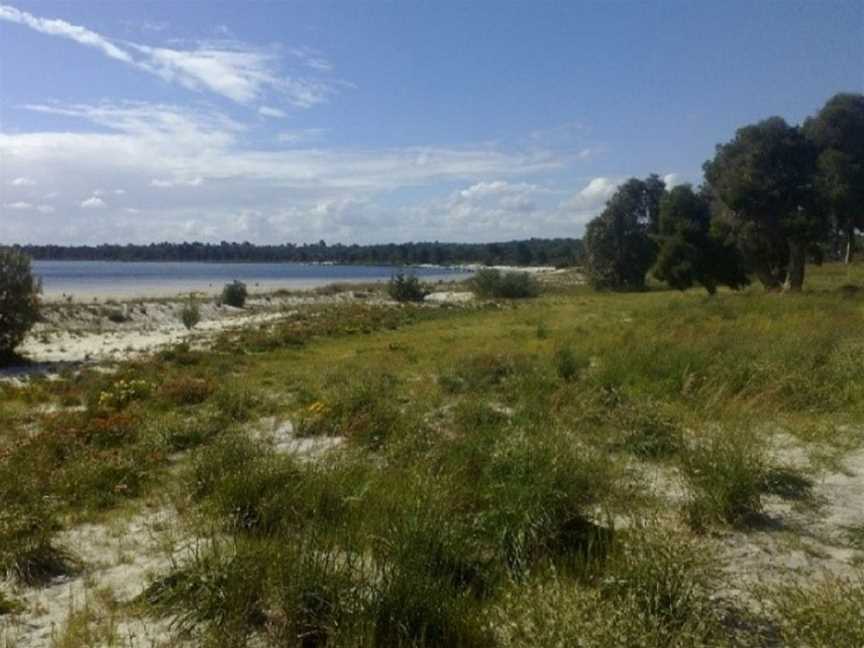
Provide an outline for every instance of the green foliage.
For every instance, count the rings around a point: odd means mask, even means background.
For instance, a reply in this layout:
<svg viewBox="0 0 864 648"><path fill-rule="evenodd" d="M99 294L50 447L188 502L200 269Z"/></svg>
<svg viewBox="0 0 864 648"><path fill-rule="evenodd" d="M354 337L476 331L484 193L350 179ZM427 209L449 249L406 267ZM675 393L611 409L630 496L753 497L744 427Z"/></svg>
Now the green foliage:
<svg viewBox="0 0 864 648"><path fill-rule="evenodd" d="M763 440L748 431L734 432L718 430L707 434L696 442L684 455L682 469L683 475L690 491L690 499L687 510L689 523L697 530L715 522L724 522L738 525L746 523L762 510L762 495L767 482L769 467Z"/></svg>
<svg viewBox="0 0 864 648"><path fill-rule="evenodd" d="M181 321L187 330L191 330L200 322L201 318L200 308L197 302L191 297L183 306L181 310L180 317ZM224 291L223 293L223 301L224 299Z"/></svg>
<svg viewBox="0 0 864 648"><path fill-rule="evenodd" d="M586 258L586 272L589 283L597 290L642 290L645 285L645 275L653 263L656 255L656 245L649 236L658 232L660 200L665 191L665 185L655 174L643 180L632 178L618 188L608 202L603 212L588 224L584 239Z"/></svg>
<svg viewBox="0 0 864 648"><path fill-rule="evenodd" d="M554 361L557 374L562 380L571 381L577 378L581 372L590 365L590 358L578 356L570 346L563 346L556 351L554 355Z"/></svg>
<svg viewBox="0 0 864 648"><path fill-rule="evenodd" d="M222 292L221 299L223 304L237 308L244 308L248 293L247 288L245 283L236 280L225 285Z"/></svg>
<svg viewBox="0 0 864 648"><path fill-rule="evenodd" d="M804 134L819 148L818 171L818 186L821 197L829 204L837 229L843 233L847 244L846 263L851 262L855 241L855 228L864 229L864 95L840 93L831 98L816 116L806 119L803 128Z"/></svg>
<svg viewBox="0 0 864 648"><path fill-rule="evenodd" d="M406 418L399 411L397 396L398 382L392 374L381 372L366 371L357 373L346 372L336 374L330 377L328 388L323 398L312 403L303 410L299 418L298 433L302 436L344 436L358 444L371 449L379 448L382 444L405 431L407 424Z"/></svg>
<svg viewBox="0 0 864 648"><path fill-rule="evenodd" d="M507 299L534 298L540 294L540 287L535 277L526 272L503 272L493 269L480 269L472 278L470 283L473 290L478 297L486 299L502 298Z"/></svg>
<svg viewBox="0 0 864 648"><path fill-rule="evenodd" d="M39 294L41 290L41 284L31 271L30 258L18 250L9 248L0 248L0 358L9 357L23 340L26 334L39 319Z"/></svg>
<svg viewBox="0 0 864 648"><path fill-rule="evenodd" d="M414 275L407 275L401 272L392 276L388 283L387 290L389 296L394 300L400 302L422 302L426 296L427 292L418 278Z"/></svg>
<svg viewBox="0 0 864 648"><path fill-rule="evenodd" d="M20 602L9 596L0 589L0 617L5 615L12 614L22 611L24 607Z"/></svg>
<svg viewBox="0 0 864 648"><path fill-rule="evenodd" d="M31 498L27 501L10 502L4 499L4 505L0 512L0 573L25 584L32 585L44 583L57 576L69 573L74 570L74 561L68 552L57 547L53 540L58 527L54 513L45 502L40 501L36 498Z"/></svg>
<svg viewBox="0 0 864 648"><path fill-rule="evenodd" d="M724 645L725 630L710 599L711 587L718 576L704 548L668 532L647 529L628 534L606 561L606 573L597 587L576 582L559 573L542 573L526 587L511 588L489 612L487 624L494 630L498 644L503 648L561 646L590 647L609 646L637 646L645 648L714 648Z"/></svg>
<svg viewBox="0 0 864 648"><path fill-rule="evenodd" d="M696 284L702 285L709 294L714 294L718 285L726 285L736 290L749 282L742 265L742 260L736 248L711 232L711 207L707 197L693 191L690 185L678 185L662 197L660 204L659 233L656 238L659 244L659 252L652 271L655 277L676 289L685 290Z"/></svg>
<svg viewBox="0 0 864 648"><path fill-rule="evenodd" d="M786 278L791 290L800 290L803 285L807 246L821 240L827 232L829 221L815 188L817 148L804 137L799 128L789 126L781 117L772 117L761 122L738 129L733 141L717 146L715 157L704 164L704 172L713 192L728 210L740 247L750 253L750 262L760 280L769 289L777 289ZM774 247L787 248L788 270L775 267Z"/></svg>

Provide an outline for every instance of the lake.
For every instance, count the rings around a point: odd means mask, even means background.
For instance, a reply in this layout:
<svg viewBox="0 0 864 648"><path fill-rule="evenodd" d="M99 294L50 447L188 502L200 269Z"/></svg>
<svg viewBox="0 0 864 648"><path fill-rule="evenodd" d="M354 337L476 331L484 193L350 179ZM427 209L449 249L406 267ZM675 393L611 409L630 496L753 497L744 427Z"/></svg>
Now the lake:
<svg viewBox="0 0 864 648"><path fill-rule="evenodd" d="M129 262L74 261L33 261L33 272L43 280L43 293L49 300L71 295L78 299L152 297L172 296L190 292L219 293L225 283L235 280L245 282L251 292L312 288L334 283L362 283L386 281L401 268L390 266L365 266L273 263ZM469 276L463 269L425 268L406 269L426 281L463 279Z"/></svg>

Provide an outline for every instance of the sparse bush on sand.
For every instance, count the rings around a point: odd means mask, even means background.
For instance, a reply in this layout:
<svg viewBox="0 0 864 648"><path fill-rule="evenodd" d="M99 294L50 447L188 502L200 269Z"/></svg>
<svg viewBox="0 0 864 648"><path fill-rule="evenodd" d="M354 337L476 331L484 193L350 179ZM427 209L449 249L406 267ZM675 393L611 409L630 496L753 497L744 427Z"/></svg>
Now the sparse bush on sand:
<svg viewBox="0 0 864 648"><path fill-rule="evenodd" d="M200 308L198 302L191 298L182 306L180 317L183 324L187 330L191 330L200 322L201 318Z"/></svg>
<svg viewBox="0 0 864 648"><path fill-rule="evenodd" d="M244 308L248 295L247 287L245 283L236 280L225 285L223 289L221 299L223 304L237 308Z"/></svg>

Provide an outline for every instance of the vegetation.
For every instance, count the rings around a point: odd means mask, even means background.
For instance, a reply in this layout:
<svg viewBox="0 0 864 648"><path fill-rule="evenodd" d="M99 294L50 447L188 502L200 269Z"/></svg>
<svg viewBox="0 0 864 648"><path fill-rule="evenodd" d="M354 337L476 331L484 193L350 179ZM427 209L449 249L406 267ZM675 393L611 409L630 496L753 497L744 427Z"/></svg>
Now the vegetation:
<svg viewBox="0 0 864 648"><path fill-rule="evenodd" d="M146 245L59 246L55 245L24 246L22 251L40 260L176 261L237 262L244 261L267 262L330 262L344 264L375 264L399 266L426 264L546 265L567 266L576 264L582 256L581 241L569 238L534 239L492 243L452 243L428 242L363 245L328 244L322 240L316 243L271 245L254 245L250 243L157 243Z"/></svg>
<svg viewBox="0 0 864 648"><path fill-rule="evenodd" d="M586 272L589 282L597 290L639 290L645 287L645 276L654 261L657 247L649 235L659 232L659 218L660 202L665 190L665 184L658 176L652 175L644 180L632 178L618 188L607 204L602 214L588 224L585 235L586 257Z"/></svg>
<svg viewBox="0 0 864 648"><path fill-rule="evenodd" d="M856 246L855 229L864 229L864 96L857 94L838 94L830 99L817 115L806 120L803 126L804 135L819 149L817 181L821 199L827 204L835 231L841 235L836 238L845 242L845 263L851 263Z"/></svg>
<svg viewBox="0 0 864 648"><path fill-rule="evenodd" d="M200 322L201 318L200 308L197 302L191 297L182 307L180 315L181 321L187 330L191 330ZM224 299L224 290L223 292L223 301Z"/></svg>
<svg viewBox="0 0 864 648"><path fill-rule="evenodd" d="M247 288L245 283L236 280L225 285L221 294L222 303L237 308L244 308L248 294Z"/></svg>
<svg viewBox="0 0 864 648"><path fill-rule="evenodd" d="M392 276L388 283L387 290L388 295L394 300L400 302L422 302L427 294L419 279L414 275L407 275L401 272Z"/></svg>
<svg viewBox="0 0 864 648"><path fill-rule="evenodd" d="M593 287L602 290L644 290L646 272L653 267L653 276L680 290L699 283L712 294L718 285L741 288L752 274L770 291L802 291L808 259L819 262L826 257L838 259L842 240L847 263L851 261L864 206L864 95L838 94L801 126L792 126L777 116L738 129L731 140L717 146L714 156L703 164L705 184L697 190L676 187L669 192L656 174L644 180L630 179L618 188L601 214L587 225L584 242L586 276Z"/></svg>
<svg viewBox="0 0 864 648"><path fill-rule="evenodd" d="M90 370L0 387L0 502L0 567L20 583L39 583L59 573L74 573L81 563L59 539L59 530L82 521L99 521L157 493L174 492L182 524L197 536L196 549L144 584L134 614L169 616L177 630L201 645L524 645L755 646L764 638L745 599L720 604L720 593L741 585L724 543L745 541L778 496L797 505L810 475L783 462L771 451L776 429L825 465L863 441L864 379L860 371L862 292L840 288L864 283L861 265L816 268L801 299L765 299L755 290L719 290L711 300L694 291L649 290L629 295L600 295L582 287L548 289L540 299L493 308L482 304L455 308L353 304L311 307L264 326L225 332L208 351L178 346L149 359L120 363L112 376ZM801 579L794 586L759 591L760 609L788 644L798 635L819 647L837 635L849 646L860 642L854 615L861 589L854 580L810 584ZM285 451L285 437L271 417L295 424L290 439L312 449L306 456ZM96 636L77 612L58 636Z"/></svg>
<svg viewBox="0 0 864 648"><path fill-rule="evenodd" d="M711 211L710 200L685 184L675 187L661 198L658 234L659 251L653 269L653 275L673 288L685 290L697 284L703 286L709 294L714 295L719 284L738 289L750 283L735 246L711 231Z"/></svg>
<svg viewBox="0 0 864 648"><path fill-rule="evenodd" d="M494 269L481 269L473 276L470 283L472 289L477 296L484 299L494 299L498 298L513 299L534 298L540 294L540 286L535 277L526 272L504 272Z"/></svg>
<svg viewBox="0 0 864 648"><path fill-rule="evenodd" d="M17 250L8 248L0 248L0 359L9 357L23 340L26 334L39 319L39 294L41 290L40 282L32 275L29 257Z"/></svg>

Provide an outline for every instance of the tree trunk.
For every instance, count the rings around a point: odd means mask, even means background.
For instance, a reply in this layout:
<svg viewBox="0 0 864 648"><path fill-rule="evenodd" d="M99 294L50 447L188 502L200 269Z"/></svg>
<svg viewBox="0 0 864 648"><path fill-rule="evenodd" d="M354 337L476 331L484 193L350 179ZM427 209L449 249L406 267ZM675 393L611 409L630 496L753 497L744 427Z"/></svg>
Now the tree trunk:
<svg viewBox="0 0 864 648"><path fill-rule="evenodd" d="M797 241L789 241L789 267L786 282L783 289L788 292L800 292L802 289L805 275L806 253L806 247L804 243Z"/></svg>
<svg viewBox="0 0 864 648"><path fill-rule="evenodd" d="M845 262L847 265L852 263L855 250L855 226L851 224L847 227L846 236L846 245Z"/></svg>

